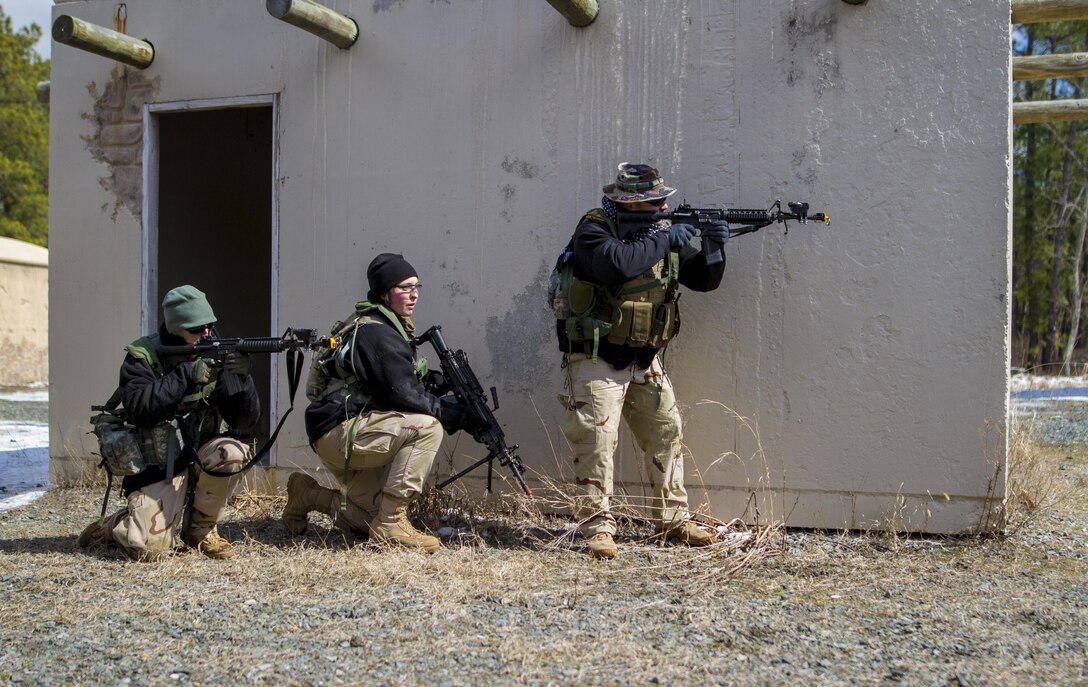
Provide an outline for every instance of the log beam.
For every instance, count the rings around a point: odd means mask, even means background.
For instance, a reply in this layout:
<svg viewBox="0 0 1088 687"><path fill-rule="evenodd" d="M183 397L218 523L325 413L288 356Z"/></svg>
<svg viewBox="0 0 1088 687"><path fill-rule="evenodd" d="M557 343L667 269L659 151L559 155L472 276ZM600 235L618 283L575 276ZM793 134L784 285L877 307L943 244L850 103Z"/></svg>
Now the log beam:
<svg viewBox="0 0 1088 687"><path fill-rule="evenodd" d="M359 32L358 24L352 19L311 0L266 0L266 9L272 16L309 32L325 40L342 49L350 48L358 40Z"/></svg>
<svg viewBox="0 0 1088 687"><path fill-rule="evenodd" d="M37 100L43 105L48 107L50 99L51 82L48 80L37 82L35 90Z"/></svg>
<svg viewBox="0 0 1088 687"><path fill-rule="evenodd" d="M1088 0L1012 0L1011 22L1017 24L1088 19Z"/></svg>
<svg viewBox="0 0 1088 687"><path fill-rule="evenodd" d="M54 41L101 56L113 59L139 69L146 69L154 60L154 47L150 42L128 36L122 33L96 25L68 15L59 15L52 25L52 36Z"/></svg>
<svg viewBox="0 0 1088 687"><path fill-rule="evenodd" d="M1088 99L1071 99L1067 100L1030 102L1023 102L1013 103L1013 124L1025 124L1058 121L1088 120Z"/></svg>
<svg viewBox="0 0 1088 687"><path fill-rule="evenodd" d="M1088 75L1088 53L1070 53L1068 54L1042 55L1014 57L1012 61L1013 71L1013 80L1017 81L1026 80L1035 80L1053 78L1067 78Z"/></svg>
<svg viewBox="0 0 1088 687"><path fill-rule="evenodd" d="M551 6L563 15L572 26L579 27L584 27L593 23L599 13L599 8L597 0L547 0Z"/></svg>

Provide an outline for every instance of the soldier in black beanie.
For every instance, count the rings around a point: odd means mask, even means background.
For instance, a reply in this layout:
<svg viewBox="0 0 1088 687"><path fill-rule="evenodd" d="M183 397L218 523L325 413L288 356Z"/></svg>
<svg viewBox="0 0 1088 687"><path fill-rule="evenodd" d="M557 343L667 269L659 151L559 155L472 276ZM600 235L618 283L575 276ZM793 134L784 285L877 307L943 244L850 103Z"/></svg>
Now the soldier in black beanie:
<svg viewBox="0 0 1088 687"><path fill-rule="evenodd" d="M287 531L299 535L306 530L310 511L327 513L338 527L359 534L369 534L372 541L434 552L440 548L439 539L416 530L406 518L407 504L420 494L442 439L443 427L452 434L465 426L466 414L453 396L437 397L424 388L422 380L427 371L426 359L417 359L412 336L415 329L411 316L418 301L421 287L416 271L400 254L384 253L374 258L367 270L369 291L336 335L343 342L329 358L314 361L306 392L311 401L304 418L311 445L327 468L341 480L342 492L320 486L312 477L300 472L292 475L288 483L288 502L282 518Z"/></svg>

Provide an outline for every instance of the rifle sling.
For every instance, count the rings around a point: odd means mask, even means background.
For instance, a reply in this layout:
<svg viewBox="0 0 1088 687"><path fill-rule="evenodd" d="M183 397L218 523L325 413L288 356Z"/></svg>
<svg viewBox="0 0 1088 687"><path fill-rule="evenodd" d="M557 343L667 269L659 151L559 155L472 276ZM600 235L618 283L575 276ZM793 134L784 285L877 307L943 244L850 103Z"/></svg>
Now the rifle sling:
<svg viewBox="0 0 1088 687"><path fill-rule="evenodd" d="M202 467L203 471L209 475L221 477L230 477L243 474L266 456L274 444L285 421L294 408L294 400L301 376L303 362L303 358L296 349L292 348L286 352L289 389L289 407L281 417L274 430L266 442L242 468L236 472L207 469Z"/></svg>

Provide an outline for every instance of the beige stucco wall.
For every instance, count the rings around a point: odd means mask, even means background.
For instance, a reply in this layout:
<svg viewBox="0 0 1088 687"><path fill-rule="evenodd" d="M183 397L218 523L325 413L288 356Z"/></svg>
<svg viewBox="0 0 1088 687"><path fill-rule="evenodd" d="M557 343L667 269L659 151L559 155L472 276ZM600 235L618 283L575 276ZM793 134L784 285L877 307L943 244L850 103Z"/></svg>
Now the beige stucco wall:
<svg viewBox="0 0 1088 687"><path fill-rule="evenodd" d="M48 281L49 277L48 250L42 247L0 236L0 352L0 386L17 386L45 382L48 378Z"/></svg>
<svg viewBox="0 0 1088 687"><path fill-rule="evenodd" d="M684 294L684 331L665 358L685 409L692 505L707 500L720 519L742 515L818 527L894 526L935 531L966 531L981 523L1004 485L1009 269L1009 3L977 3L965 8L933 0L851 5L833 0L774 0L722 2L601 0L599 19L586 29L573 29L543 0L468 2L340 0L329 5L358 19L362 36L347 52L273 19L256 2L129 0L127 32L152 40L157 56L111 123L134 117L143 104L277 94L278 323L326 328L365 293L365 265L377 251L403 251L419 270L428 291L414 318L420 326L439 322L451 346L465 349L482 380L499 388L506 431L532 469L556 476L570 459L559 429L561 372L543 291L553 259L620 160L650 160L692 203L762 207L777 198L808 201L833 217L832 227L775 228L730 242L724 286L713 294ZM57 464L88 454L86 408L110 393L123 345L140 333L141 226L138 144L130 128L114 127L105 153L96 119L114 63L55 44L52 76L51 245L53 260L51 454ZM277 454L280 465L314 466L298 414L289 420ZM53 10L111 26L115 2L62 2ZM629 436L622 439L620 476L637 492L641 475ZM464 437L446 448L458 466L481 451Z"/></svg>

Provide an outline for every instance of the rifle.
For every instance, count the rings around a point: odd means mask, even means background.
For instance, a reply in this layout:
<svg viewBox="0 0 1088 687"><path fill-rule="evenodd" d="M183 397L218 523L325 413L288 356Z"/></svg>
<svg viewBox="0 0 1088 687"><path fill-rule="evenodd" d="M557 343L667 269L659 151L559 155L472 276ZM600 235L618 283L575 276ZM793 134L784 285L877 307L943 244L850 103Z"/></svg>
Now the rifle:
<svg viewBox="0 0 1088 687"><path fill-rule="evenodd" d="M295 364L301 364L301 358L296 358L298 349L314 350L333 342L329 337L318 338L316 329L288 328L282 337L219 338L210 336L204 337L192 345L170 346L162 346L158 350L161 357L189 357L194 356L221 361L233 353L273 353L288 352L288 373L290 382L292 369ZM222 379L226 392L230 395L241 391L242 379L233 374L223 374ZM300 374L300 370L295 375L296 379Z"/></svg>
<svg viewBox="0 0 1088 687"><path fill-rule="evenodd" d="M701 231L702 226L718 222L745 225L735 228L730 227L730 237L751 233L775 223L782 223L785 228L785 234L789 234L787 220L794 220L801 224L806 224L810 221L821 223L829 222L828 214L820 212L809 215L809 204L805 202L788 202L789 213L782 211L780 200L776 200L768 209L740 209L694 208L686 203L669 212L653 213L618 213L618 220L623 221L655 221L667 219L679 223L689 224ZM708 265L721 262L723 258L721 246L717 246L714 251L710 245L713 241L703 235L702 248Z"/></svg>
<svg viewBox="0 0 1088 687"><path fill-rule="evenodd" d="M417 343L430 342L439 356L443 374L456 397L474 419L470 432L473 439L488 449L489 454L436 486L441 489L485 463L488 467L487 488L490 493L492 486L493 462L496 458L502 466L509 467L514 477L526 495L532 496L532 490L526 483L523 476L526 469L516 452L518 445L507 446L503 431L493 413L499 407L495 387L491 387L492 408L488 403L482 387L469 365L466 354L462 350L452 351L446 344L440 332L441 327L436 325L431 327L416 339Z"/></svg>
<svg viewBox="0 0 1088 687"><path fill-rule="evenodd" d="M319 338L315 329L288 328L282 337L221 338L213 337L204 337L192 345L172 346L162 346L157 350L161 357L195 356L221 360L233 353L272 353L287 352L288 381L290 405L265 443L237 473L204 468L204 472L215 476L230 477L248 470L265 456L273 445L286 419L292 411L294 399L301 376L303 361L300 349L316 350L324 345L334 349L338 342L330 337ZM227 395L241 391L243 382L239 375L225 373L222 378ZM187 445L191 443L188 430L181 422L182 433Z"/></svg>

